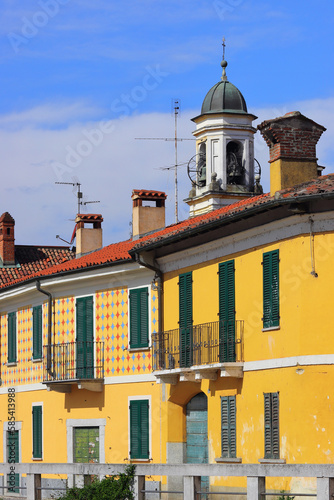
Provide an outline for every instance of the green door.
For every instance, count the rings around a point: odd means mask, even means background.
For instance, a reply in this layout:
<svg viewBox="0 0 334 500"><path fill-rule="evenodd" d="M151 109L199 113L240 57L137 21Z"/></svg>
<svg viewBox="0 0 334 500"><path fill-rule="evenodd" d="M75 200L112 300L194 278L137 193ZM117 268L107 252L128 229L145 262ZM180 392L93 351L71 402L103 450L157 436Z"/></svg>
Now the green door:
<svg viewBox="0 0 334 500"><path fill-rule="evenodd" d="M7 455L8 463L12 464L19 463L19 430L13 431L7 431ZM19 486L20 480L19 475L14 470L9 474L7 476L7 480L8 492L20 493Z"/></svg>
<svg viewBox="0 0 334 500"><path fill-rule="evenodd" d="M73 440L74 450L73 457L74 455L74 463L99 463L99 427L74 427L74 436Z"/></svg>
<svg viewBox="0 0 334 500"><path fill-rule="evenodd" d="M236 360L235 349L235 288L234 265L234 261L230 261L219 264L219 268L219 362L233 362Z"/></svg>
<svg viewBox="0 0 334 500"><path fill-rule="evenodd" d="M187 434L186 449L186 463L194 463L201 464L208 463L208 423L207 400L207 396L203 393L199 393L189 401L186 407L186 430ZM209 491L209 477L205 476L201 476L201 491ZM206 499L207 495L201 495L201 499Z"/></svg>
<svg viewBox="0 0 334 500"><path fill-rule="evenodd" d="M77 298L76 305L77 337L76 340L76 377L80 379L90 379L94 378L94 354L93 331L93 297Z"/></svg>
<svg viewBox="0 0 334 500"><path fill-rule="evenodd" d="M192 358L193 352L192 347L193 343L192 326L192 274L191 272L185 273L179 276L179 318L180 340L180 367L188 367L192 365Z"/></svg>

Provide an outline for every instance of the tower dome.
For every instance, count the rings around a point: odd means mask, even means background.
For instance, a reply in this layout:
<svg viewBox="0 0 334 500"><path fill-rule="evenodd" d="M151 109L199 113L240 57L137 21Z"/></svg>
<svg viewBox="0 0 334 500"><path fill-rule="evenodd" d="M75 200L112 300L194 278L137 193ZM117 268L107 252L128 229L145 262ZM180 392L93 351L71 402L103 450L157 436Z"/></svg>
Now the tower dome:
<svg viewBox="0 0 334 500"><path fill-rule="evenodd" d="M204 99L201 110L201 114L216 113L226 112L233 113L247 113L247 106L244 97L237 87L228 81L220 81L211 88Z"/></svg>
<svg viewBox="0 0 334 500"><path fill-rule="evenodd" d="M223 70L221 81L214 85L209 91L205 97L202 105L201 114L226 112L233 113L243 113L247 114L247 106L244 98L239 89L227 80L225 68L227 67L227 63L224 59L221 63Z"/></svg>
<svg viewBox="0 0 334 500"><path fill-rule="evenodd" d="M248 112L245 100L238 88L228 81L226 74L227 63L223 54L221 80L212 87L206 95L202 105L201 114L192 119L196 125L196 129L193 133L196 140L196 154L188 161L188 175L192 183L192 188L186 201L190 208L190 216L198 215L236 201L253 195L255 190L254 163L254 135L256 131L251 122L258 117Z"/></svg>

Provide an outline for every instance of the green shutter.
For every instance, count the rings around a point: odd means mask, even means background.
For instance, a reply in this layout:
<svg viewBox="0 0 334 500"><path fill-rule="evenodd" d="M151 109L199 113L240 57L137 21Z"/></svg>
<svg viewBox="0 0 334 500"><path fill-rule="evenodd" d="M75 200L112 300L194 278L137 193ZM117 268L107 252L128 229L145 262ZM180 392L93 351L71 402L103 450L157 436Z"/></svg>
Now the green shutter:
<svg viewBox="0 0 334 500"><path fill-rule="evenodd" d="M236 358L235 351L235 281L234 260L219 264L219 313L220 327L219 331L220 335L219 342L219 362L234 362Z"/></svg>
<svg viewBox="0 0 334 500"><path fill-rule="evenodd" d="M275 250L263 254L263 328L269 328L279 326L279 250Z"/></svg>
<svg viewBox="0 0 334 500"><path fill-rule="evenodd" d="M188 367L192 365L192 345L193 341L192 330L193 317L192 304L192 273L190 272L179 275L179 317L180 339L180 367Z"/></svg>
<svg viewBox="0 0 334 500"><path fill-rule="evenodd" d="M33 458L42 458L42 406L33 406L32 416L33 420Z"/></svg>
<svg viewBox="0 0 334 500"><path fill-rule="evenodd" d="M93 339L94 341L93 322L93 296L78 298L76 302L76 328L77 334L76 338L77 342L76 355L77 355L76 362L76 366L77 378L82 378L91 379L94 375L94 346Z"/></svg>
<svg viewBox="0 0 334 500"><path fill-rule="evenodd" d="M17 361L16 356L16 350L17 352L16 343L16 312L13 312L8 314L8 363L14 363Z"/></svg>
<svg viewBox="0 0 334 500"><path fill-rule="evenodd" d="M148 400L134 400L130 402L130 459L149 459L149 404Z"/></svg>
<svg viewBox="0 0 334 500"><path fill-rule="evenodd" d="M222 431L221 429L222 453L222 457L227 458L236 458L236 401L235 396L229 396L227 397L221 397L221 423Z"/></svg>
<svg viewBox="0 0 334 500"><path fill-rule="evenodd" d="M130 298L130 348L144 348L149 346L149 325L148 302L148 297L149 293L147 287L143 288L130 290L129 300Z"/></svg>
<svg viewBox="0 0 334 500"><path fill-rule="evenodd" d="M33 359L41 359L42 357L43 330L43 325L42 306L40 305L33 308Z"/></svg>
<svg viewBox="0 0 334 500"><path fill-rule="evenodd" d="M279 457L279 393L265 393L264 396L264 413L265 435L265 458L269 458L278 459Z"/></svg>

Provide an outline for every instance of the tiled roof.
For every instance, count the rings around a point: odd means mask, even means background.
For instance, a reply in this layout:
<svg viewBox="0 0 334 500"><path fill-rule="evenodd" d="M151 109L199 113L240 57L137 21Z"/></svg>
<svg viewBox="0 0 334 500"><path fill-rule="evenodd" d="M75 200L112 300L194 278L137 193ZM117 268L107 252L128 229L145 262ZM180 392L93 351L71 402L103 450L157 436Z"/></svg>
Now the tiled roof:
<svg viewBox="0 0 334 500"><path fill-rule="evenodd" d="M334 173L326 176L322 176L313 181L280 191L273 196L269 194L264 194L245 199L199 216L168 226L161 230L136 240L128 240L110 245L76 259L64 251L62 263L60 259L42 267L39 263L33 268L33 262L27 263L24 273L20 273L16 268L6 269L12 273L5 281L0 274L1 282L0 288L26 281L26 280L44 276L50 276L65 272L79 271L108 264L132 260L129 252L157 242L163 241L176 235L181 236L188 231L205 229L211 223L220 221L224 223L232 217L259 209L269 208L282 202L288 202L300 198L316 195L334 194ZM31 247L42 252L46 249L36 247ZM0 269L0 273L5 270Z"/></svg>
<svg viewBox="0 0 334 500"><path fill-rule="evenodd" d="M35 273L52 267L68 261L75 257L75 253L71 251L68 247L35 246L15 245L15 256L17 265L10 267L0 267L0 286L3 287L13 284L15 282L25 280Z"/></svg>
<svg viewBox="0 0 334 500"><path fill-rule="evenodd" d="M134 189L132 192L132 196L136 195L137 196L147 196L151 197L151 196L155 197L159 197L164 199L167 197L165 192L162 192L154 190L142 190Z"/></svg>

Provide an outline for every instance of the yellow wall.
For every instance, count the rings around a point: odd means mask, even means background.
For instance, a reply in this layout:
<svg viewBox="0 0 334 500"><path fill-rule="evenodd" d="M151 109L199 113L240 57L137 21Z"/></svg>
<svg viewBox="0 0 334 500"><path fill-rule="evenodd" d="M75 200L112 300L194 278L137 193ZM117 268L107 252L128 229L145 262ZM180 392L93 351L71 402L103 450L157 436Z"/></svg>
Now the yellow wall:
<svg viewBox="0 0 334 500"><path fill-rule="evenodd" d="M151 424L152 440L151 455L156 462L161 462L160 415L160 387L155 382L117 383L117 377L150 375L152 371L152 356L150 348L132 351L128 349L128 289L123 287L98 290L86 295L95 295L95 340L104 342L104 377L115 379L111 385L107 380L102 393L93 392L72 386L72 392L67 394L44 390L36 390L33 384L43 382L43 361L32 362L32 340L33 336L32 307L26 304L17 310L17 337L18 353L16 366L7 366L7 311L2 311L0 317L2 343L1 356L1 366L0 423L4 424L8 419L7 393L9 388L14 387L16 391L15 420L22 423L21 438L22 462L32 461L32 403L43 403L43 462L67 462L67 446L66 423L67 419L106 419L105 440L105 453L106 461L124 463L124 459L129 458L129 434L128 429L129 397L138 396L151 397ZM75 326L75 295L67 295L54 299L52 338L54 343L74 342L76 337ZM150 306L151 330L154 334L158 329L158 303L156 290L150 290ZM47 345L47 304L43 305L43 345ZM3 460L3 433L0 433L0 459ZM25 387L28 383L32 387Z"/></svg>
<svg viewBox="0 0 334 500"><path fill-rule="evenodd" d="M312 180L317 178L317 161L296 161L279 159L274 161L270 165L270 194L274 195L276 191L298 185L298 184Z"/></svg>
<svg viewBox="0 0 334 500"><path fill-rule="evenodd" d="M326 355L334 353L334 344L332 310L332 284L334 280L334 236L331 232L313 236L304 235L228 256L168 273L164 277L164 330L179 328L179 274L192 271L193 287L193 321L194 325L218 320L218 263L235 259L235 294L236 320L244 320L244 361L273 360L298 356ZM241 458L243 463L255 463L264 458L264 393L279 392L280 417L280 456L288 463L333 463L334 455L332 444L334 439L333 399L331 391L334 369L333 365L315 365L261 370L244 372L243 379L218 377L216 381L203 380L199 382L178 382L175 386L169 385L163 411L166 415L163 434L168 442L185 442L185 408L188 401L196 394L202 391L208 396L208 421L209 463L221 456L221 420L220 397L230 395L236 395L237 418L237 457ZM263 331L263 285L262 266L263 252L279 249L279 260L280 328ZM290 480L269 480L267 488L285 489L290 486ZM225 484L231 487L246 484L236 478L223 482L215 477L211 485ZM315 482L299 480L298 486L306 491Z"/></svg>

